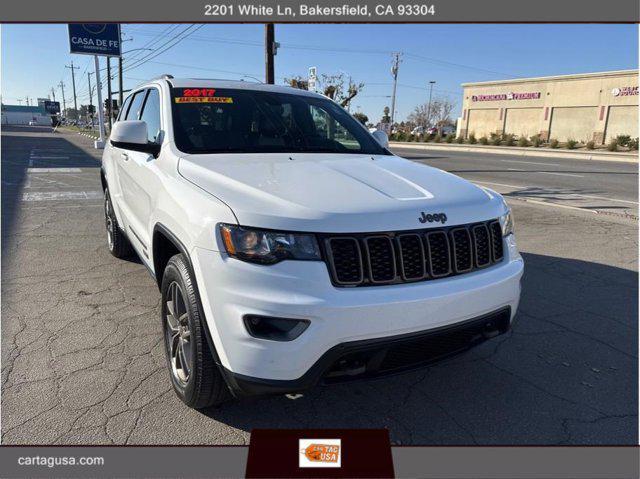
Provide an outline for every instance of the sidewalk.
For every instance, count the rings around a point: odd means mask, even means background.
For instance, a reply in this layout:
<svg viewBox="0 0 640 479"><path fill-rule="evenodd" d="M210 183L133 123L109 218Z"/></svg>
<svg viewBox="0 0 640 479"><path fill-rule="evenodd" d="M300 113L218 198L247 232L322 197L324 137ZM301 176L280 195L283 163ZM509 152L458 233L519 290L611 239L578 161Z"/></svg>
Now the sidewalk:
<svg viewBox="0 0 640 479"><path fill-rule="evenodd" d="M395 142L390 142L389 147L396 147L440 151L471 152L491 154L501 154L514 156L535 157L547 157L573 159L606 161L633 162L637 163L639 159L638 151L632 152L615 152L591 150L573 150L529 147L515 147L480 145L437 143Z"/></svg>

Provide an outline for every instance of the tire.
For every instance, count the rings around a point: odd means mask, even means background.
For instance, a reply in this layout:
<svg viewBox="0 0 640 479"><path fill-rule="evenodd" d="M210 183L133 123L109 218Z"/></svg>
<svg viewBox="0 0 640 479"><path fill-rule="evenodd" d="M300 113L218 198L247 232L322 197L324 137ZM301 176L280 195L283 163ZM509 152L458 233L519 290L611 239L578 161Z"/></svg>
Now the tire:
<svg viewBox="0 0 640 479"><path fill-rule="evenodd" d="M112 255L118 258L122 259L130 257L133 251L132 247L128 239L118 223L110 197L108 188L105 188L104 195L105 224L107 235L107 246Z"/></svg>
<svg viewBox="0 0 640 479"><path fill-rule="evenodd" d="M170 259L164 271L161 288L162 300L161 316L166 356L171 380L174 390L180 399L188 406L197 409L219 405L231 397L228 387L215 362L203 329L204 323L194 279L183 255L178 253Z"/></svg>

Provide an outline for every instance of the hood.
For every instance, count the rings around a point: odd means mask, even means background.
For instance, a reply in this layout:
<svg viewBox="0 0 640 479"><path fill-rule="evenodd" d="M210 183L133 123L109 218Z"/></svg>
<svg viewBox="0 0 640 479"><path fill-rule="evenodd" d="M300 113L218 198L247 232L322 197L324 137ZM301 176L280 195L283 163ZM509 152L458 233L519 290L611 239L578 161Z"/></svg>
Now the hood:
<svg viewBox="0 0 640 479"><path fill-rule="evenodd" d="M422 211L426 215L444 213L447 218L446 225L464 224L494 218L504 211L502 199L494 193L480 188L461 178L438 169L390 155L374 156L347 154L306 153L302 154L270 154L227 154L189 155L180 159L178 169L181 176L229 205L241 225L293 231L332 232L362 232L406 230L440 226L441 223L421 223Z"/></svg>

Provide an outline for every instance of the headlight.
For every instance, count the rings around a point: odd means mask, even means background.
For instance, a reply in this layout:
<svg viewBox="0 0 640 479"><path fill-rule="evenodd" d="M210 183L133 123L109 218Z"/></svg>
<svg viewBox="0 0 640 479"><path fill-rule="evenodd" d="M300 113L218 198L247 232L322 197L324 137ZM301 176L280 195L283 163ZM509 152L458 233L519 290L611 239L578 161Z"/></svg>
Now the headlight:
<svg viewBox="0 0 640 479"><path fill-rule="evenodd" d="M273 264L286 259L301 260L321 260L320 250L315 236L311 234L301 234L271 231L225 224L220 224L220 230L226 252L231 256L244 261L265 264Z"/></svg>
<svg viewBox="0 0 640 479"><path fill-rule="evenodd" d="M500 223L502 228L502 232L503 238L507 236L514 233L514 226L513 215L510 208L506 213L499 218Z"/></svg>

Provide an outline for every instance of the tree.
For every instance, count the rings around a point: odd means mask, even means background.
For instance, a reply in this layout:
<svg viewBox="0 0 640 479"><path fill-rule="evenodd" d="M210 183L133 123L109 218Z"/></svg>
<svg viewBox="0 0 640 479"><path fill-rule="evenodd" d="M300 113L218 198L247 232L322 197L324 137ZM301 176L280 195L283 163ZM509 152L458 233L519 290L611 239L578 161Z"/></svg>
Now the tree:
<svg viewBox="0 0 640 479"><path fill-rule="evenodd" d="M369 120L368 116L365 114L361 112L354 112L352 116L361 123L366 126L366 125Z"/></svg>
<svg viewBox="0 0 640 479"><path fill-rule="evenodd" d="M339 103L341 106L346 108L354 97L365 87L363 82L356 84L349 76L348 83L345 86L345 78L343 73L338 74L330 75L322 74L319 83L325 95L330 98Z"/></svg>
<svg viewBox="0 0 640 479"><path fill-rule="evenodd" d="M422 104L415 107L413 112L408 116L408 120L415 124L424 128L427 128L430 124L428 112L428 104Z"/></svg>
<svg viewBox="0 0 640 479"><path fill-rule="evenodd" d="M455 107L455 103L447 98L441 97L432 102L431 116L435 124L441 133L443 126L453 123L451 119L451 113Z"/></svg>
<svg viewBox="0 0 640 479"><path fill-rule="evenodd" d="M294 76L296 77L289 78L285 78L285 83L289 84L291 87L304 90L308 90L308 80L307 80L300 76Z"/></svg>
<svg viewBox="0 0 640 479"><path fill-rule="evenodd" d="M347 82L343 73L330 75L322 74L317 83L324 95L339 103L343 107L347 107L351 101L364 87L364 82L357 83L353 82L350 77ZM298 75L290 78L285 78L285 83L295 88L308 89L308 80L303 77Z"/></svg>
<svg viewBox="0 0 640 479"><path fill-rule="evenodd" d="M386 105L383 111L383 116L381 120L381 123L387 123L387 124L391 122L390 113L390 108L387 106Z"/></svg>
<svg viewBox="0 0 640 479"><path fill-rule="evenodd" d="M431 102L430 109L428 103L422 104L415 107L413 112L408 117L409 121L419 126L426 128L435 125L441 130L443 126L452 123L451 114L455 107L455 103L444 97L436 97Z"/></svg>

